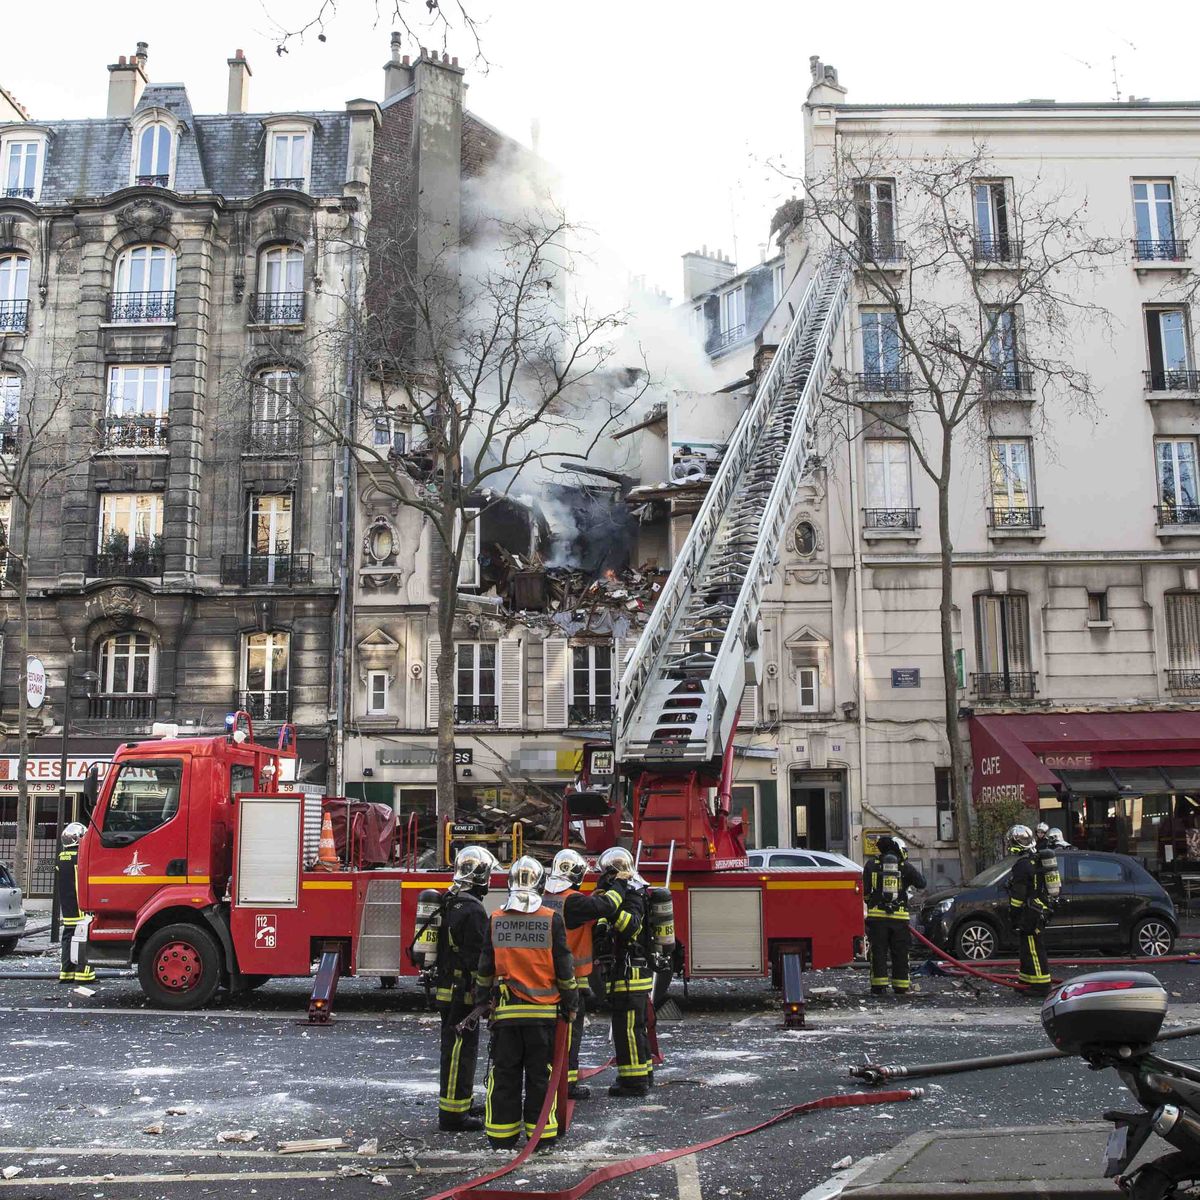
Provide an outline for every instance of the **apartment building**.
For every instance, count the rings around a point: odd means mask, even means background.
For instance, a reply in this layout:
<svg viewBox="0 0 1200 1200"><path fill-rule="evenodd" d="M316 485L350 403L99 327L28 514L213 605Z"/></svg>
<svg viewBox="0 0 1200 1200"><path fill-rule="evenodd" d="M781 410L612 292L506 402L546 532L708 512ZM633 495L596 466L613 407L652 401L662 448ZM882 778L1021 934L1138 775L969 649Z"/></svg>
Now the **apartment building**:
<svg viewBox="0 0 1200 1200"><path fill-rule="evenodd" d="M307 355L310 338L339 321L351 278L362 273L362 230L368 217L377 103L351 100L343 111L254 113L249 102L252 69L240 51L228 60L228 112L195 115L184 84L152 82L147 45L110 65L107 113L85 119L38 121L7 96L0 110L0 369L5 453L14 453L29 433L30 405L52 417L44 436L68 447L37 507L29 544L19 543L11 496L0 498L0 517L14 536L0 612L4 620L2 714L6 736L0 792L0 858L11 859L15 834L17 686L21 656L11 567L23 566L29 587L33 652L48 669L48 702L34 714L33 891L46 891L51 880L59 741L66 727L69 788L78 790L88 763L108 758L118 743L166 721L185 731L217 732L231 709L244 708L269 733L287 720L296 723L305 775L324 778L342 533L332 497L341 484L341 462L307 432L290 402L298 387L336 388L344 364Z"/></svg>

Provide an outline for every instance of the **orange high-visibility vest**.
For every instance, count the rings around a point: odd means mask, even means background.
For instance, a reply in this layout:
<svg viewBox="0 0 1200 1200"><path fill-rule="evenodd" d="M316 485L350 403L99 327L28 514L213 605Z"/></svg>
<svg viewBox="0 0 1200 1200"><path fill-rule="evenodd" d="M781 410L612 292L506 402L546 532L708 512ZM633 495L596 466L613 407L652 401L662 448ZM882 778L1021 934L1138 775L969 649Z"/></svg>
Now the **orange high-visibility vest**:
<svg viewBox="0 0 1200 1200"><path fill-rule="evenodd" d="M573 959L574 971L577 978L587 978L593 972L594 958L592 930L593 922L588 921L576 929L566 928L567 943ZM543 898L543 905L563 915L565 924L565 906L569 897L584 894L576 889L568 889L560 893L546 894Z"/></svg>
<svg viewBox="0 0 1200 1200"><path fill-rule="evenodd" d="M543 906L529 914L499 909L492 914L490 922L490 936L495 955L496 978L518 999L527 1003L551 1006L558 1004L560 996L553 956L552 932L553 910Z"/></svg>

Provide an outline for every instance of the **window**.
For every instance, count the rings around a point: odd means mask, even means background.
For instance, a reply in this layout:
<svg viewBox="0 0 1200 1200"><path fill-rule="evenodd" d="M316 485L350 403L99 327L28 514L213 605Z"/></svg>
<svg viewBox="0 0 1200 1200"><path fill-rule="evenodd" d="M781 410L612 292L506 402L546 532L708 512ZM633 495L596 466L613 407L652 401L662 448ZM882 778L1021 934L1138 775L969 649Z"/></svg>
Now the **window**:
<svg viewBox="0 0 1200 1200"><path fill-rule="evenodd" d="M1106 622L1110 621L1107 591L1091 592L1087 593L1088 605L1088 622Z"/></svg>
<svg viewBox="0 0 1200 1200"><path fill-rule="evenodd" d="M1167 679L1168 691L1193 693L1200 688L1200 592L1177 592L1164 595L1164 607L1167 644Z"/></svg>
<svg viewBox="0 0 1200 1200"><path fill-rule="evenodd" d="M496 643L460 642L456 646L456 723L493 722L497 719L496 696Z"/></svg>
<svg viewBox="0 0 1200 1200"><path fill-rule="evenodd" d="M880 387L887 386L888 379L897 375L901 368L901 356L897 317L894 312L863 310L861 314L863 370L868 382Z"/></svg>
<svg viewBox="0 0 1200 1200"><path fill-rule="evenodd" d="M1028 439L1008 439L992 438L989 446L990 468L991 506L990 518L993 525L1028 523L1028 514L1033 513L1033 487L1030 443Z"/></svg>
<svg viewBox="0 0 1200 1200"><path fill-rule="evenodd" d="M10 545L9 541L12 524L12 496L2 496L0 500L0 580L7 580L10 576L9 553ZM12 565L16 566L15 558Z"/></svg>
<svg viewBox="0 0 1200 1200"><path fill-rule="evenodd" d="M100 644L98 658L99 690L105 694L149 694L154 690L155 676L155 646L150 636L138 633L122 633L108 638Z"/></svg>
<svg viewBox="0 0 1200 1200"><path fill-rule="evenodd" d="M975 596L976 649L979 672L975 677L976 692L982 697L1027 697L1032 695L1034 679L1031 669L1027 596L1019 593L983 594Z"/></svg>
<svg viewBox="0 0 1200 1200"><path fill-rule="evenodd" d="M783 297L786 288L785 281L785 263L781 262L774 267L772 274L773 294L773 300L776 305Z"/></svg>
<svg viewBox="0 0 1200 1200"><path fill-rule="evenodd" d="M160 493L106 493L101 495L98 550L103 555L127 558L135 554L157 553L162 532L163 498Z"/></svg>
<svg viewBox="0 0 1200 1200"><path fill-rule="evenodd" d="M462 545L462 553L459 564L458 579L458 587L480 587L479 540L479 529L480 517L479 510L474 508L461 509L455 515L454 534L456 546L461 535ZM464 535L462 527L465 519L466 525Z"/></svg>
<svg viewBox="0 0 1200 1200"><path fill-rule="evenodd" d="M863 443L866 473L866 501L868 510L898 511L910 509L911 501L909 450L907 441L897 438L883 439L868 439Z"/></svg>
<svg viewBox="0 0 1200 1200"><path fill-rule="evenodd" d="M2 161L0 165L0 195L13 198L21 198L33 201L39 198L42 175L42 140L30 139L13 136L4 140Z"/></svg>
<svg viewBox="0 0 1200 1200"><path fill-rule="evenodd" d="M289 188L307 191L310 159L309 150L310 140L308 130L272 129L268 142L267 179L271 188Z"/></svg>
<svg viewBox="0 0 1200 1200"><path fill-rule="evenodd" d="M745 331L745 292L743 287L738 286L721 294L719 300L720 333L724 342L730 342L742 337Z"/></svg>
<svg viewBox="0 0 1200 1200"><path fill-rule="evenodd" d="M367 711L369 715L379 715L386 714L388 706L389 678L387 671L370 671L367 675Z"/></svg>
<svg viewBox="0 0 1200 1200"><path fill-rule="evenodd" d="M802 521L797 524L795 531L794 538L796 550L799 555L806 558L811 557L815 554L818 545L815 527L811 522Z"/></svg>
<svg viewBox="0 0 1200 1200"><path fill-rule="evenodd" d="M284 721L288 719L290 706L289 675L290 636L285 632L262 632L249 635L245 640L241 673L242 688L238 704L254 718L266 721Z"/></svg>
<svg viewBox="0 0 1200 1200"><path fill-rule="evenodd" d="M1158 439L1155 446L1160 509L1160 523L1194 522L1200 519L1200 491L1197 486L1197 447L1195 439L1189 438Z"/></svg>
<svg viewBox="0 0 1200 1200"><path fill-rule="evenodd" d="M698 304L692 307L690 315L690 326L693 337L702 343L707 340L707 323L705 315L705 309L703 304Z"/></svg>
<svg viewBox="0 0 1200 1200"><path fill-rule="evenodd" d="M817 712L820 708L819 669L815 666L804 666L797 668L798 712Z"/></svg>
<svg viewBox="0 0 1200 1200"><path fill-rule="evenodd" d="M973 202L976 236L974 246L975 261L991 261L1002 262L1017 257L1010 237L1007 189L1005 181L979 181L973 184Z"/></svg>
<svg viewBox="0 0 1200 1200"><path fill-rule="evenodd" d="M1076 860L1079 883L1121 883L1125 877L1123 865L1118 861L1080 856Z"/></svg>
<svg viewBox="0 0 1200 1200"><path fill-rule="evenodd" d="M156 323L175 320L176 258L171 248L155 245L140 245L124 250L118 258L115 271L113 292L110 298L109 320L118 323Z"/></svg>
<svg viewBox="0 0 1200 1200"><path fill-rule="evenodd" d="M612 663L613 651L611 645L591 644L572 646L571 659L569 725L611 721L613 713L613 678Z"/></svg>
<svg viewBox="0 0 1200 1200"><path fill-rule="evenodd" d="M21 377L14 373L0 373L0 453L14 453L16 449L20 411L21 389Z"/></svg>
<svg viewBox="0 0 1200 1200"><path fill-rule="evenodd" d="M817 860L811 856L795 853L777 853L769 855L769 869L811 869L819 866Z"/></svg>
<svg viewBox="0 0 1200 1200"><path fill-rule="evenodd" d="M115 768L118 772L104 818L100 841L107 846L126 845L162 826L178 813L183 772L183 763L176 760L131 762L120 764Z"/></svg>
<svg viewBox="0 0 1200 1200"><path fill-rule="evenodd" d="M1191 390L1198 382L1192 366L1187 310L1181 307L1147 309L1145 313L1149 367L1147 385L1150 390Z"/></svg>
<svg viewBox="0 0 1200 1200"><path fill-rule="evenodd" d="M1171 260L1182 256L1176 238L1173 186L1172 180L1133 180L1132 186L1135 230L1135 258L1142 260L1166 259Z"/></svg>
<svg viewBox="0 0 1200 1200"><path fill-rule="evenodd" d="M252 408L249 421L247 450L253 453L277 453L295 450L299 447L300 421L295 403L298 392L298 378L296 372L286 367L273 367L261 371L255 376L252 392Z"/></svg>
<svg viewBox="0 0 1200 1200"><path fill-rule="evenodd" d="M375 449L385 454L390 453L401 455L406 454L407 439L405 431L395 430L392 418L388 416L380 416L375 418L372 434L372 443Z"/></svg>
<svg viewBox="0 0 1200 1200"><path fill-rule="evenodd" d="M856 210L858 239L866 257L881 259L890 259L896 256L895 188L892 180L867 180L854 185L854 201Z"/></svg>
<svg viewBox="0 0 1200 1200"><path fill-rule="evenodd" d="M249 512L248 553L252 555L271 556L290 554L292 546L292 496L287 494L253 494L250 498Z"/></svg>
<svg viewBox="0 0 1200 1200"><path fill-rule="evenodd" d="M988 334L985 349L986 368L982 381L984 388L993 391L1029 391L1031 386L1028 374L1022 371L1019 340L1019 324L1016 312L1011 309L984 308L984 329Z"/></svg>
<svg viewBox="0 0 1200 1200"><path fill-rule="evenodd" d="M274 246L260 254L258 272L259 290L255 300L254 318L259 324L295 324L303 321L304 311L304 252L295 246Z"/></svg>
<svg viewBox="0 0 1200 1200"><path fill-rule="evenodd" d="M29 306L28 301L29 267L30 261L27 256L14 254L0 255L0 332L24 332L27 326Z"/></svg>
<svg viewBox="0 0 1200 1200"><path fill-rule="evenodd" d="M171 128L161 123L154 123L145 126L136 134L134 144L133 181L137 186L170 187L172 183L175 137Z"/></svg>
<svg viewBox="0 0 1200 1200"><path fill-rule="evenodd" d="M103 430L104 448L165 448L167 444L167 416L169 404L170 367L163 365L113 366L109 371L106 415Z"/></svg>

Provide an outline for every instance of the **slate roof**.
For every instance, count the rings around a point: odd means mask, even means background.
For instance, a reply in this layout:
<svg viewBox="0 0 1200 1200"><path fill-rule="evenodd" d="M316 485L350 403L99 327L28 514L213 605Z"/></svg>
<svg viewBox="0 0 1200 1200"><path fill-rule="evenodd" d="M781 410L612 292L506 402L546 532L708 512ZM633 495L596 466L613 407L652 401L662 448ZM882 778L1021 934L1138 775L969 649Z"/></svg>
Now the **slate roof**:
<svg viewBox="0 0 1200 1200"><path fill-rule="evenodd" d="M160 107L175 113L183 124L176 159L174 190L180 193L215 193L231 199L247 198L263 192L266 142L265 118L288 114L237 114L194 117L185 87L180 84L148 84L137 108ZM39 122L51 131L40 199L44 204L68 203L76 199L105 196L129 185L129 166L132 147L129 118L110 119ZM298 114L315 120L310 191L313 196L340 196L346 179L350 119L345 112L310 112Z"/></svg>

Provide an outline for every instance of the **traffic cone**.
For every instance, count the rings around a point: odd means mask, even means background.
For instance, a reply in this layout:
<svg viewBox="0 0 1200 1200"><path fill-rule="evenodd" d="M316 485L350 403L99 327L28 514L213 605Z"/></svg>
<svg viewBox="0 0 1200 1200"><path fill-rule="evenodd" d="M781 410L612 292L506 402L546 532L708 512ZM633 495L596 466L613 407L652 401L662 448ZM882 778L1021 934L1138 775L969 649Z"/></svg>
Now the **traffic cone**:
<svg viewBox="0 0 1200 1200"><path fill-rule="evenodd" d="M332 871L341 868L337 853L330 813L324 813L318 851L318 857L315 865L318 870Z"/></svg>

